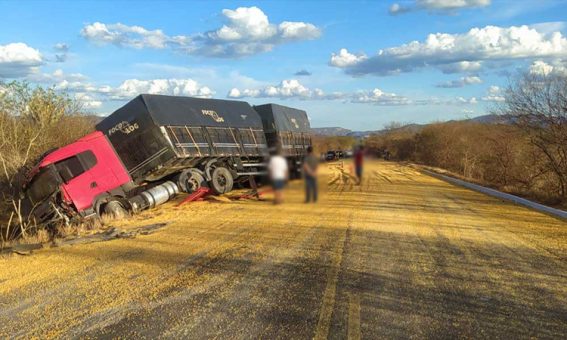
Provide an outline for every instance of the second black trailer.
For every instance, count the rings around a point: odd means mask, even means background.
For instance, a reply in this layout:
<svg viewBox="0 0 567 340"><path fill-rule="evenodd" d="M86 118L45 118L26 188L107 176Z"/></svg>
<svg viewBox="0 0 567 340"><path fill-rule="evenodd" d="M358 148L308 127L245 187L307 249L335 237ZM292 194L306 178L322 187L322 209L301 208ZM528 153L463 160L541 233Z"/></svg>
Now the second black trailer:
<svg viewBox="0 0 567 340"><path fill-rule="evenodd" d="M282 154L288 159L291 177L296 178L300 176L301 164L306 152L307 148L312 145L311 130L309 120L305 111L289 107L271 103L262 105L254 106L254 110L260 115L266 137L267 144L271 148L279 148Z"/></svg>

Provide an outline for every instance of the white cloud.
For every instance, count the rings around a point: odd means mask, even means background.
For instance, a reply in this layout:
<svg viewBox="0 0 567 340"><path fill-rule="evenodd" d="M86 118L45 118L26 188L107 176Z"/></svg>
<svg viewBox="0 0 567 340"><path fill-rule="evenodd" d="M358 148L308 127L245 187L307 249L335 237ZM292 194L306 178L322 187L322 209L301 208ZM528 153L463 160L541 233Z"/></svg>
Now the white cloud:
<svg viewBox="0 0 567 340"><path fill-rule="evenodd" d="M561 58L567 57L567 39L559 32L543 33L527 26L498 27L494 26L487 26L483 28L474 28L463 34L453 34L443 33L429 34L423 42L414 41L402 45L381 50L375 55L365 58L354 59L350 58L348 62L342 64L333 61L338 55L332 54L330 63L334 66L344 68L347 73L355 75L371 74L380 75L396 74L402 72L409 72L422 68L432 66L447 71L471 66L477 68L482 61L506 61L518 59L546 58L550 57Z"/></svg>
<svg viewBox="0 0 567 340"><path fill-rule="evenodd" d="M240 90L236 88L231 89L227 97L233 98L256 97L271 97L284 99L287 98L293 98L308 99L317 97L322 94L322 90L318 89L311 90L304 86L298 80L293 79L289 80L284 80L280 82L280 84L273 86L272 84L261 89L246 89Z"/></svg>
<svg viewBox="0 0 567 340"><path fill-rule="evenodd" d="M96 22L95 23L86 25L81 31L81 35L88 40L102 44L114 44L120 46L136 48L165 48L166 44L170 39L160 30L148 30L139 26L128 26L120 23L112 24L107 24Z"/></svg>
<svg viewBox="0 0 567 340"><path fill-rule="evenodd" d="M80 73L76 73L66 74L62 69L58 69L51 73L37 73L29 75L27 79L33 82L40 83L48 83L52 84L54 83L58 84L64 81L71 82L80 82L84 81L88 78Z"/></svg>
<svg viewBox="0 0 567 340"><path fill-rule="evenodd" d="M22 77L34 72L37 72L38 67L43 63L43 58L39 51L23 43L12 43L5 45L0 45L0 78L15 78Z"/></svg>
<svg viewBox="0 0 567 340"><path fill-rule="evenodd" d="M465 76L467 77L462 77L459 79L441 83L437 84L436 87L443 88L460 88L469 85L478 84L482 83L482 80L477 76Z"/></svg>
<svg viewBox="0 0 567 340"><path fill-rule="evenodd" d="M481 7L489 6L491 4L491 0L416 0L416 4L421 7L428 9L434 9L449 10L462 8Z"/></svg>
<svg viewBox="0 0 567 340"><path fill-rule="evenodd" d="M277 34L277 28L273 25L269 23L268 17L264 14L262 10L256 7L240 7L235 10L225 9L222 12L223 16L227 23L213 33L216 39L228 41L247 40L263 40L268 39Z"/></svg>
<svg viewBox="0 0 567 340"><path fill-rule="evenodd" d="M71 81L64 79L55 84L55 89L57 90L73 92L98 92L99 88L93 84L89 82L78 80Z"/></svg>
<svg viewBox="0 0 567 340"><path fill-rule="evenodd" d="M355 93L352 97L351 102L356 103L372 103L372 104L388 106L393 105L407 105L412 103L408 98L391 93L387 93L377 88L370 91L362 92Z"/></svg>
<svg viewBox="0 0 567 340"><path fill-rule="evenodd" d="M349 53L347 49L343 48L336 54L332 53L330 61L330 65L338 67L343 68L355 65L367 59L367 56L364 54L359 54L357 55Z"/></svg>
<svg viewBox="0 0 567 340"><path fill-rule="evenodd" d="M485 7L491 5L491 0L416 0L411 4L406 6L395 3L389 7L389 14L396 15L413 11L424 10L434 13L440 13L442 14L453 13L457 10L461 9Z"/></svg>
<svg viewBox="0 0 567 340"><path fill-rule="evenodd" d="M555 60L550 63L540 60L536 60L530 65L529 69L529 73L535 75L541 75L545 76L552 75L567 75L567 63L565 63L560 60Z"/></svg>
<svg viewBox="0 0 567 340"><path fill-rule="evenodd" d="M461 61L459 62L439 65L439 69L444 73L448 74L452 73L471 72L480 70L482 67L482 61Z"/></svg>
<svg viewBox="0 0 567 340"><path fill-rule="evenodd" d="M213 91L209 88L205 86L202 86L192 79L160 79L146 80L130 79L124 81L121 85L114 89L109 89L103 92L109 92L112 99L130 99L142 93L157 94L180 96L189 96L209 98L213 95Z"/></svg>
<svg viewBox="0 0 567 340"><path fill-rule="evenodd" d="M543 75L547 75L551 74L554 68L554 67L541 60L537 60L532 63L529 68L529 72L532 74Z"/></svg>
<svg viewBox="0 0 567 340"><path fill-rule="evenodd" d="M167 36L162 30L149 30L140 26L130 26L119 23L115 24L106 24L98 22L86 25L81 31L81 35L86 39L99 44L112 44L123 47L140 48L152 48L156 49L173 48L189 54L198 55L233 58L270 51L277 45L293 41L315 39L320 36L321 30L312 23L284 21L279 24L270 23L265 13L259 7L241 7L234 10L224 9L222 13L225 24L216 30L188 35Z"/></svg>
<svg viewBox="0 0 567 340"><path fill-rule="evenodd" d="M457 104L471 104L473 105L478 103L478 101L476 97L467 98L460 96L455 99Z"/></svg>
<svg viewBox="0 0 567 340"><path fill-rule="evenodd" d="M258 97L261 95L261 91L257 89L246 89L240 90L236 88L234 88L229 91L228 97L231 98L236 98L254 97Z"/></svg>
<svg viewBox="0 0 567 340"><path fill-rule="evenodd" d="M56 51L65 52L66 52L70 49L69 48L68 44L64 43L58 43L53 46L53 47Z"/></svg>
<svg viewBox="0 0 567 340"><path fill-rule="evenodd" d="M102 106L102 101L96 99L89 95L85 93L76 93L75 95L75 99L81 103L83 108L88 110L92 109L96 109Z"/></svg>
<svg viewBox="0 0 567 340"><path fill-rule="evenodd" d="M502 88L501 88L497 86L490 86L488 90L486 95L481 98L483 101L496 102L503 102L505 101L505 97L504 97Z"/></svg>
<svg viewBox="0 0 567 340"><path fill-rule="evenodd" d="M293 40L315 39L319 37L321 33L319 29L314 25L309 23L299 22L291 22L285 21L278 25L280 34L282 39Z"/></svg>
<svg viewBox="0 0 567 340"><path fill-rule="evenodd" d="M348 101L352 103L368 103L378 105L407 105L412 103L408 98L392 93L385 92L377 88L369 91L359 91L351 93L334 92L330 94L326 94L323 90L317 88L311 89L303 85L297 80L284 80L277 85L272 85L257 89L242 89L234 88L229 91L227 97L232 98L245 98L249 97L256 98L273 98L286 99L293 98L303 100L339 100Z"/></svg>
<svg viewBox="0 0 567 340"><path fill-rule="evenodd" d="M415 9L415 7L407 6L403 6L397 3L393 3L389 8L389 13L392 15L396 15L405 13L410 12Z"/></svg>
<svg viewBox="0 0 567 340"><path fill-rule="evenodd" d="M89 102L90 108L95 108L96 102L101 101L116 100L120 101L125 100L129 100L142 93L181 96L187 96L209 98L214 95L214 91L192 79L173 79L153 79L149 80L129 79L124 81L119 85L115 87L107 85L98 86L86 81L70 81L65 79L56 84L55 89L74 93Z"/></svg>

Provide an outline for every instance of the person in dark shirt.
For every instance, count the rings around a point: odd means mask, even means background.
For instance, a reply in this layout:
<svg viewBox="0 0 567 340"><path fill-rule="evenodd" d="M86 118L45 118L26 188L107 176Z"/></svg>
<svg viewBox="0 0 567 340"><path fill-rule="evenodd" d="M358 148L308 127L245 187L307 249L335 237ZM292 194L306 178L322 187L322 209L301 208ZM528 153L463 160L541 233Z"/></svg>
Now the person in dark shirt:
<svg viewBox="0 0 567 340"><path fill-rule="evenodd" d="M305 203L309 203L312 199L316 203L318 198L317 179L317 170L319 161L317 157L313 153L313 149L311 145L307 149L307 154L304 159L303 164L303 173L305 181L306 195Z"/></svg>
<svg viewBox="0 0 567 340"><path fill-rule="evenodd" d="M357 184L361 185L363 170L363 163L364 155L363 148L360 144L355 152L354 156L355 172L357 179Z"/></svg>

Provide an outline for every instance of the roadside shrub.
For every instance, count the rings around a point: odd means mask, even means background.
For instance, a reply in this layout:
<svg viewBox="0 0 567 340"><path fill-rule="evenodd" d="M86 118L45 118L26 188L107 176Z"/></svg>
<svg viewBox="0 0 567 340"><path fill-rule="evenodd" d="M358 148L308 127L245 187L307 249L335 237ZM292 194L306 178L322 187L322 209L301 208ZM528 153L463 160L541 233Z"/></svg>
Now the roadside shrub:
<svg viewBox="0 0 567 340"><path fill-rule="evenodd" d="M16 235L26 235L27 231L35 228L26 224L20 213L19 192L25 178L25 174L34 164L42 154L49 150L67 144L88 133L94 129L94 118L85 115L80 103L70 98L67 94L58 92L52 88L32 87L26 83L16 82L5 84L0 83L0 222L0 240L4 241Z"/></svg>
<svg viewBox="0 0 567 340"><path fill-rule="evenodd" d="M547 161L538 148L532 144L529 135L517 126L505 124L483 124L466 122L439 123L428 125L418 132L401 136L397 133L370 137L366 144L373 150L389 150L395 160L410 161L420 164L445 169L461 177L508 192L532 198L545 203L555 205L565 204L566 200L557 188L557 176L547 168Z"/></svg>

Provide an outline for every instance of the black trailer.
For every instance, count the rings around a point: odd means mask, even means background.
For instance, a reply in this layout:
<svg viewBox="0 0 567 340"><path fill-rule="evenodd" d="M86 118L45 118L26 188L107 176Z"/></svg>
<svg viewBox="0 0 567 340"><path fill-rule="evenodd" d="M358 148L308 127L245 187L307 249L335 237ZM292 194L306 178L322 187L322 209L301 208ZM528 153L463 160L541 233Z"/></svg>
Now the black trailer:
<svg viewBox="0 0 567 340"><path fill-rule="evenodd" d="M306 148L312 145L311 129L308 117L305 111L276 104L267 104L263 105L254 106L254 110L260 115L266 136L266 140L269 148L280 148L284 156L289 159L293 177L299 174L301 162L306 153Z"/></svg>
<svg viewBox="0 0 567 340"><path fill-rule="evenodd" d="M181 189L194 190L203 180L208 182L215 181L213 173L217 167L227 169L230 174L223 170L223 175L232 177L229 187L215 191L231 191L233 178L262 173L261 167L267 152L267 146L261 119L253 108L246 102L238 101L143 94L138 96L97 124L96 128L107 136L135 183L161 180L169 176L175 176ZM186 184L192 176L193 185Z"/></svg>

